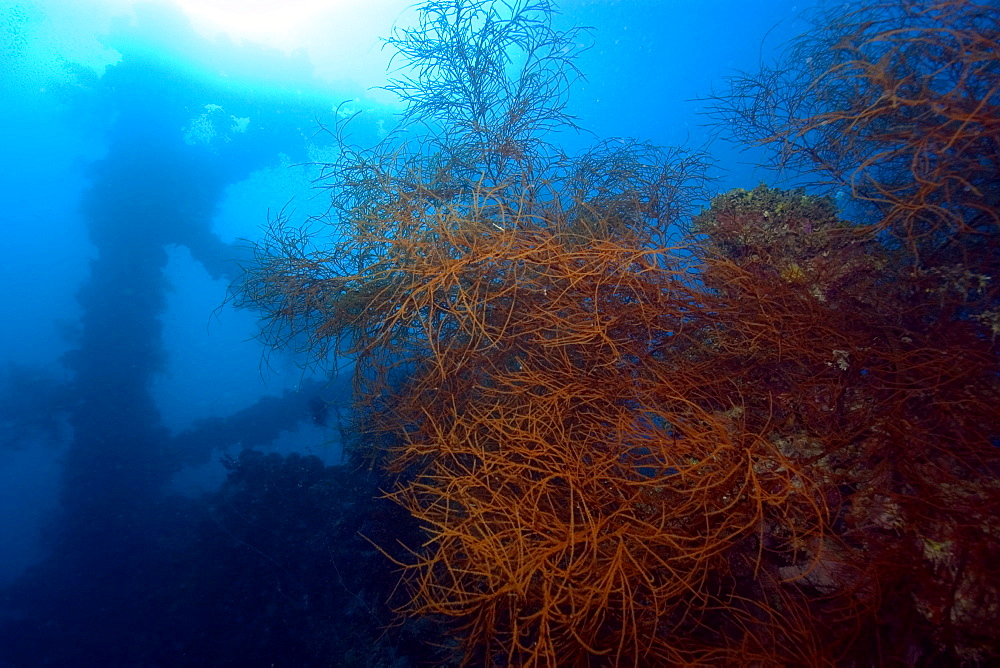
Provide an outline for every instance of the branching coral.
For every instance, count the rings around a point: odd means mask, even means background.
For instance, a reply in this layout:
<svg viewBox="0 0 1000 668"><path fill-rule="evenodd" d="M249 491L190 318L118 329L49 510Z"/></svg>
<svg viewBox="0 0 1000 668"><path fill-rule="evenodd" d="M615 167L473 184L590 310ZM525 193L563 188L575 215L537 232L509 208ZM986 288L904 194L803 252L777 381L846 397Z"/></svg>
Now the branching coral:
<svg viewBox="0 0 1000 668"><path fill-rule="evenodd" d="M482 87L450 85L442 99L419 78L397 84L413 108L444 123L415 151L393 139L369 152L345 149L333 167L332 243L313 248L311 239L278 221L241 286L241 298L265 310L272 343L295 343L318 357L346 352L357 360L358 401L394 444L381 460L398 481L389 494L423 524L428 539L402 564L410 596L404 611L454 619L464 662L528 664L764 663L813 665L910 657L986 660L1000 641L987 622L998 596L988 566L998 553L998 372L995 341L986 330L994 292L996 189L981 173L994 154L977 153L996 125L992 62L984 48L959 57L956 43L974 47L972 28L993 25L977 4L944 1L858 9L800 42L799 48L823 46L813 69L765 74L737 85L723 112L743 135L777 144L783 157L855 186L856 197L882 207L864 224L844 222L830 198L764 188L721 195L693 223L680 247L666 243L699 195L703 166L699 156L632 143L600 145L575 159L549 152L538 132L562 121L567 64L548 50L567 36L550 31L550 6L511 5L506 19L485 3L426 3L421 27L395 37L405 57L419 60L434 45L430 69L467 64L467 51L514 37L473 30L528 30L526 69L532 88L505 84L490 94L498 106L480 114ZM511 123L510 110L533 107L524 126ZM947 186L962 176L978 200ZM955 111L975 98L975 110Z"/></svg>
<svg viewBox="0 0 1000 668"><path fill-rule="evenodd" d="M960 0L904 0L829 7L815 17L815 28L792 42L778 66L731 79L729 90L715 98L712 115L737 141L764 144L773 150L775 167L813 174L833 187L848 187L856 198L873 204L877 212L872 224L914 242L938 243L942 236L997 233L999 223L997 183L1000 91L1000 20L994 4Z"/></svg>

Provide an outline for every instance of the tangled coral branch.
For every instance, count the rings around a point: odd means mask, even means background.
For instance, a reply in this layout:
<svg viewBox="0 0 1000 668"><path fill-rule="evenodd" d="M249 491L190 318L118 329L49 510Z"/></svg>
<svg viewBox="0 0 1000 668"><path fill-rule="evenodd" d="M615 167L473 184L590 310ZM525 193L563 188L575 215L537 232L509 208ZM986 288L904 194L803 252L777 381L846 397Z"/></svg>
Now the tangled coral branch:
<svg viewBox="0 0 1000 668"><path fill-rule="evenodd" d="M851 187L856 199L875 205L874 218L846 223L832 199L762 187L718 196L677 245L666 244L699 195L705 165L696 154L609 141L571 160L520 140L566 119L562 95L574 71L549 50L568 35L551 32L548 5L511 4L506 20L488 2L426 3L422 26L394 38L403 55L435 75L395 83L415 113L429 110L451 125L414 151L392 141L369 152L345 150L329 172L337 176L326 245L277 222L242 285L242 298L264 309L272 342L296 344L315 355L347 354L356 360L357 400L394 444L379 457L397 481L389 494L421 522L427 537L403 566L409 595L403 611L452 619L465 663L556 664L745 663L828 665L843 661L986 660L1000 651L994 620L1000 595L990 565L999 557L1000 377L990 317L997 307L997 18L969 0L875 4L831 15L792 48L797 65L737 80L715 110L739 135L775 146L780 167L795 165ZM491 90L463 54L497 41L528 49L525 67L552 77L538 88ZM486 61L509 75L509 62Z"/></svg>

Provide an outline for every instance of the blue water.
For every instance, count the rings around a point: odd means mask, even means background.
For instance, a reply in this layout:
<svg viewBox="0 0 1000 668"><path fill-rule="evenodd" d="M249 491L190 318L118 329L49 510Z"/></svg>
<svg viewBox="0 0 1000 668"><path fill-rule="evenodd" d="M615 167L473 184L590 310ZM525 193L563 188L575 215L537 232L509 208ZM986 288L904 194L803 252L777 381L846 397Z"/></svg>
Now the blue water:
<svg viewBox="0 0 1000 668"><path fill-rule="evenodd" d="M360 111L353 140L371 144L390 127L401 106L382 90L388 57L377 39L413 17L406 1L383 2L362 17L363 2L337 4L282 47L199 32L177 7L93 0L6 0L0 4L0 286L0 589L0 665L346 665L408 665L424 659L419 626L380 640L390 611L374 607L395 572L356 532L375 538L388 527L410 530L394 509L373 503L344 526L327 527L323 509L370 503L378 483L364 476L351 482L339 468L350 410L348 382L308 368L293 353L267 350L257 339L256 313L226 306L227 289L270 216L283 208L302 220L327 208L313 181L332 144L319 128L337 120L337 110ZM801 30L808 3L719 0L566 0L556 24L593 26L592 45L577 61L586 78L575 86L568 111L596 138L623 137L709 150L717 164L713 191L753 186L769 177L755 168L753 156L711 139L698 99L723 86L725 77L771 61L786 40ZM567 149L591 141L584 135L566 137Z"/></svg>

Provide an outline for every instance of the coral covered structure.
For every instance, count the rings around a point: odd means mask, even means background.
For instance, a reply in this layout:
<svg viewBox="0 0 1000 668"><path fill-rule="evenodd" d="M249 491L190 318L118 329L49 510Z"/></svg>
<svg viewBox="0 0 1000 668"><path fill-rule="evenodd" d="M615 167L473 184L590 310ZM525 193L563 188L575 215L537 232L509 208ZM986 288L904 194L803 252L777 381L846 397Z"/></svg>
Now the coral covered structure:
<svg viewBox="0 0 1000 668"><path fill-rule="evenodd" d="M779 82L765 73L720 98L718 114L767 131L785 163L809 164L832 188L853 186L859 218L851 223L822 189L732 191L691 217L703 181L697 155L634 144L604 145L571 159L539 139L561 116L568 62L547 51L566 37L550 28L551 7L513 3L504 12L490 2L425 3L421 27L389 40L411 57L472 58L489 44L478 37L508 30L527 51L522 72L498 71L536 87L502 114L455 118L482 105L443 103L481 89L416 79L399 88L442 124L419 151L402 142L367 153L345 151L334 193L334 244L320 244L279 220L261 247L239 295L267 312L273 342L295 342L321 357L333 352L357 356L358 404L378 415L371 434L391 437L375 456L397 480L390 494L422 524L427 540L401 562L410 597L404 612L452 619L463 662L549 665L740 663L825 665L927 660L985 661L1000 651L996 625L1000 592L990 566L1000 555L1000 470L995 263L1000 82L995 18L965 0L942 0L844 12L797 43L818 50L818 67ZM807 118L747 99L776 92L812 102ZM664 242L680 224L687 232L674 246ZM448 71L473 78L480 70L454 66ZM773 116L748 120L749 110L763 108ZM841 141L816 144L834 127ZM922 122L935 131L901 132Z"/></svg>

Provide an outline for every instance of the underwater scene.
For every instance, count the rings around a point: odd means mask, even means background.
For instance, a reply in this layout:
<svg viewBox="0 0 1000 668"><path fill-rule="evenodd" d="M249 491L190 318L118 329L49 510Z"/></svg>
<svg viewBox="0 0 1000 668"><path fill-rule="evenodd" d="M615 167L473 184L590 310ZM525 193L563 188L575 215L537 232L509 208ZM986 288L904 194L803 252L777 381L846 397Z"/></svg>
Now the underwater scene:
<svg viewBox="0 0 1000 668"><path fill-rule="evenodd" d="M0 3L0 295L7 325L0 329L0 668L287 666L1000 666L1000 2L979 0L135 0L5 0Z"/></svg>

